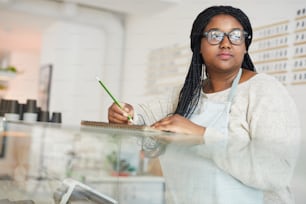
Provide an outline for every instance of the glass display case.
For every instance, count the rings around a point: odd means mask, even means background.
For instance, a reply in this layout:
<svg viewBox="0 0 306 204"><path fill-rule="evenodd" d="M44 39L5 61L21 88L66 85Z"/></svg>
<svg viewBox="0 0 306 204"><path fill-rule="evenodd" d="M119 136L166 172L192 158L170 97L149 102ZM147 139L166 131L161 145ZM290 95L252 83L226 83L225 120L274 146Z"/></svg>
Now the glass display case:
<svg viewBox="0 0 306 204"><path fill-rule="evenodd" d="M37 122L31 123L8 121L1 118L0 129L0 203L26 203L45 204L54 203L58 204L73 203L99 203L103 204L120 203L128 204L133 203L161 204L165 203L165 193L164 180L155 164L155 158L162 150L151 137L155 133L149 131L99 127L94 125L66 126L61 124Z"/></svg>

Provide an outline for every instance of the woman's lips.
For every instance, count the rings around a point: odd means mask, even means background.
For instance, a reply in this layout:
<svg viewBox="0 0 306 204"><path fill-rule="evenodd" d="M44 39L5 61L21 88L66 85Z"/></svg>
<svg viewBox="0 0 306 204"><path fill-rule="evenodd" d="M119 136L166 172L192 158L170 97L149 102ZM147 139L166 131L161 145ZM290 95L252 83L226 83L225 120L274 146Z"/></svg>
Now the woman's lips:
<svg viewBox="0 0 306 204"><path fill-rule="evenodd" d="M232 54L228 53L220 53L217 55L220 59L225 60L232 58Z"/></svg>

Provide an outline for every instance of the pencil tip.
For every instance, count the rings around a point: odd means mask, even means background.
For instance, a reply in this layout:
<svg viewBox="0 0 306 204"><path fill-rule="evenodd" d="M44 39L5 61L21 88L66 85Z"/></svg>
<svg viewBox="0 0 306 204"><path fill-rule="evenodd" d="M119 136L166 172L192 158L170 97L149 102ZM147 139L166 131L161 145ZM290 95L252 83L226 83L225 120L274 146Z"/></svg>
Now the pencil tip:
<svg viewBox="0 0 306 204"><path fill-rule="evenodd" d="M100 80L100 78L96 76L96 78L99 82Z"/></svg>

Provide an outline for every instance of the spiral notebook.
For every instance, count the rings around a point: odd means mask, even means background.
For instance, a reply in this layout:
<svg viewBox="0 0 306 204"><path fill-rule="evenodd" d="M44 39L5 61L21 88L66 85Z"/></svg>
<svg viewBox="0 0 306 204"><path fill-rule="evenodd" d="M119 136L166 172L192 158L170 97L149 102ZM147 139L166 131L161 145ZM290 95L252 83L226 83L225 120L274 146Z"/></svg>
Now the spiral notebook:
<svg viewBox="0 0 306 204"><path fill-rule="evenodd" d="M108 122L94 121L82 120L81 123L82 126L100 127L102 128L109 129L114 129L131 130L139 131L152 132L163 132L165 131L158 130L149 126L143 125L134 125L122 124L106 123Z"/></svg>

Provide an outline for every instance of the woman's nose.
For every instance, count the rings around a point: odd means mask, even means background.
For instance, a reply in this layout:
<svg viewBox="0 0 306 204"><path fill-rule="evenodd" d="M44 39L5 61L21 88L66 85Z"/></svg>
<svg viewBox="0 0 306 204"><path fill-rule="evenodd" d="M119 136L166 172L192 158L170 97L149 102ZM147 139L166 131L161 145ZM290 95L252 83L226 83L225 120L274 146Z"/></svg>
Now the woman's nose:
<svg viewBox="0 0 306 204"><path fill-rule="evenodd" d="M231 45L231 43L228 36L226 35L225 34L219 45L221 49L222 48L229 48Z"/></svg>

